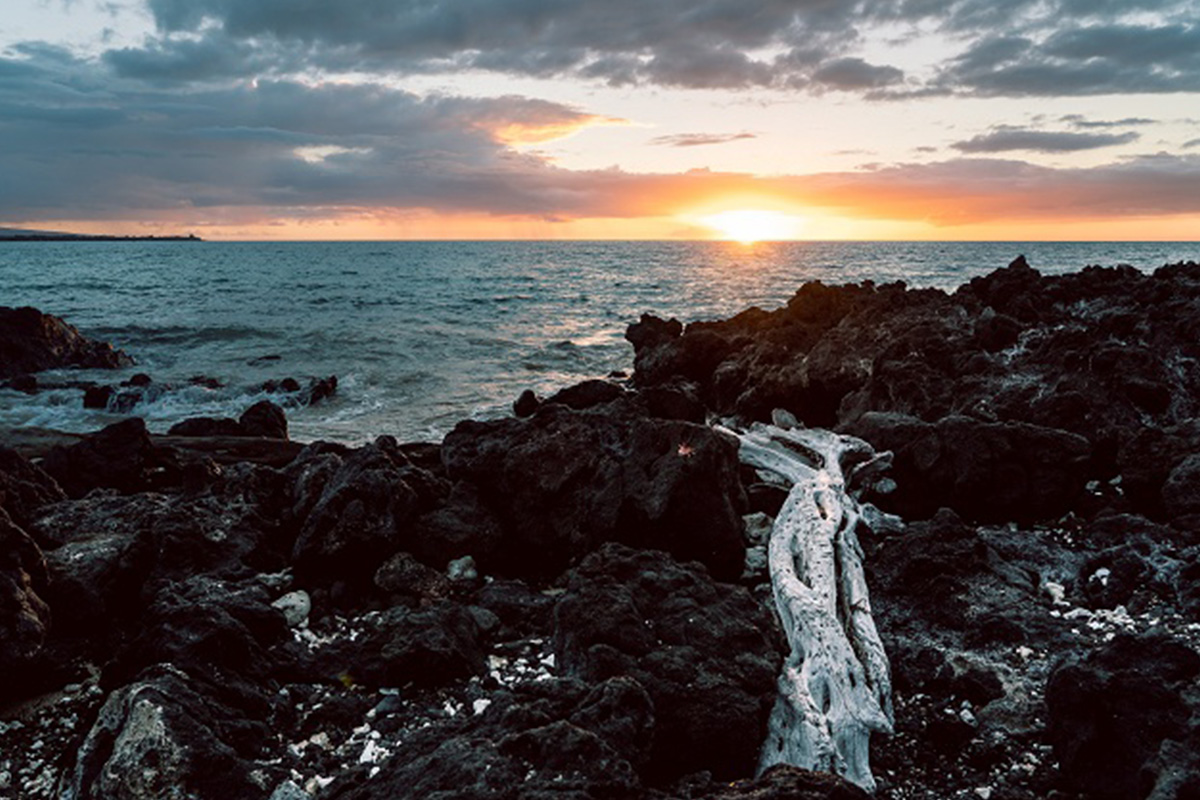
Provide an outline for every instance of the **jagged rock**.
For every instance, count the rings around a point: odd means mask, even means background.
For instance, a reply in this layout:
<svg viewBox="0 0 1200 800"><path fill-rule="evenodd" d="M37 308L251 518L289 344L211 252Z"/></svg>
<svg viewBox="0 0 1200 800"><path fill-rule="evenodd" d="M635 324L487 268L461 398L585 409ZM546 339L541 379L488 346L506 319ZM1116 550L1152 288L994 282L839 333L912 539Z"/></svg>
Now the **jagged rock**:
<svg viewBox="0 0 1200 800"><path fill-rule="evenodd" d="M395 797L455 798L459 800L510 800L557 797L587 800L635 799L645 796L643 786L630 761L646 755L638 749L648 741L655 716L648 697L637 683L627 678L614 678L591 689L571 680L556 679L524 684L499 695L484 712L461 722L456 720L416 732L395 755L377 769L360 767L339 778L324 794L331 800L382 800Z"/></svg>
<svg viewBox="0 0 1200 800"><path fill-rule="evenodd" d="M474 603L496 615L504 627L497 635L501 640L536 634L549 635L553 629L554 599L546 594L532 589L524 581L509 579L497 579L485 583L475 595Z"/></svg>
<svg viewBox="0 0 1200 800"><path fill-rule="evenodd" d="M557 661L564 673L591 682L625 674L644 686L654 704L655 730L647 770L657 780L706 769L722 780L753 772L775 695L782 646L781 635L771 613L742 588L713 582L698 566L678 564L665 553L635 550L609 543L583 561L569 576L568 589L556 605L554 642Z"/></svg>
<svg viewBox="0 0 1200 800"><path fill-rule="evenodd" d="M286 416L282 408L269 400L262 400L248 408L237 421L246 436L258 436L274 439L288 439L288 432Z"/></svg>
<svg viewBox="0 0 1200 800"><path fill-rule="evenodd" d="M443 566L453 560L470 554L484 563L490 563L502 549L504 533L496 516L480 501L478 489L471 483L460 481L455 483L444 504L423 515L415 522L411 537L411 548L414 554L427 564Z"/></svg>
<svg viewBox="0 0 1200 800"><path fill-rule="evenodd" d="M194 417L184 420L171 426L168 432L168 436L201 437L228 436L244 436L248 435L245 429L239 421L229 418Z"/></svg>
<svg viewBox="0 0 1200 800"><path fill-rule="evenodd" d="M584 409L610 402L624 395L624 390L620 385L604 380L588 380L560 390L545 400L546 404L559 404L575 409Z"/></svg>
<svg viewBox="0 0 1200 800"><path fill-rule="evenodd" d="M262 758L262 750L246 741L247 711L213 698L201 684L165 664L148 671L136 681L110 694L86 739L81 743L76 766L66 788L68 796L82 800L117 798L124 800L154 800L159 798L220 797L235 800L261 800L264 792L254 779L251 759ZM255 732L269 742L268 731Z"/></svg>
<svg viewBox="0 0 1200 800"><path fill-rule="evenodd" d="M319 655L317 668L326 679L346 675L355 682L371 686L403 686L410 683L422 686L438 686L485 673L485 660L480 640L481 632L474 616L460 604L442 601L420 610L411 610L401 606L394 607L369 622L370 628L363 635L361 642L337 643Z"/></svg>
<svg viewBox="0 0 1200 800"><path fill-rule="evenodd" d="M768 769L758 778L751 780L740 780L699 796L705 800L868 800L871 796L855 785L837 776L826 773L815 772L788 765L777 765Z"/></svg>
<svg viewBox="0 0 1200 800"><path fill-rule="evenodd" d="M1149 797L1158 782L1172 779L1172 769L1189 769L1188 763L1165 763L1159 756L1164 743L1186 739L1189 719L1200 707L1194 678L1200 673L1200 654L1180 643L1161 636L1148 635L1138 636L1122 635L1077 662L1062 663L1050 677L1046 692L1049 732L1065 789L1097 798Z"/></svg>
<svg viewBox="0 0 1200 800"><path fill-rule="evenodd" d="M32 521L37 510L46 505L65 499L65 495L55 480L40 467L31 462L12 449L0 445L0 509L6 510L14 523L26 529Z"/></svg>
<svg viewBox="0 0 1200 800"><path fill-rule="evenodd" d="M873 498L880 507L908 519L925 518L944 505L968 518L981 521L1030 521L1061 516L1080 495L1086 482L1089 451L1088 441L1077 435L1021 423L987 423L965 417L947 417L933 425L904 415L868 413L847 430L881 450L891 450L895 456L891 474L897 486L893 494Z"/></svg>
<svg viewBox="0 0 1200 800"><path fill-rule="evenodd" d="M102 368L113 369L127 366L133 363L127 355L108 344L87 339L72 326L57 317L43 313L32 307L14 308L0 305L0 379L11 378L48 369L63 367Z"/></svg>
<svg viewBox="0 0 1200 800"><path fill-rule="evenodd" d="M89 387L85 390L82 403L85 409L106 410L114 394L114 390L111 386L103 385Z"/></svg>
<svg viewBox="0 0 1200 800"><path fill-rule="evenodd" d="M431 601L446 598L450 592L450 582L444 574L418 561L410 553L402 552L393 556L383 563L375 573L374 582L379 589L392 595L398 595L415 600Z"/></svg>
<svg viewBox="0 0 1200 800"><path fill-rule="evenodd" d="M443 454L449 477L476 485L481 501L500 520L505 542L492 559L493 571L482 551L471 551L486 570L539 579L549 578L605 541L619 540L640 546L669 550L681 558L701 560L719 577L733 578L740 574L743 557L740 511L742 501L734 445L709 429L688 423L632 417L613 410L580 412L549 403L530 418L461 423L444 439Z"/></svg>
<svg viewBox="0 0 1200 800"><path fill-rule="evenodd" d="M159 461L143 419L134 417L112 424L70 446L54 446L46 456L42 466L59 484L70 497L80 498L95 488L112 488L124 493L142 491L150 488Z"/></svg>
<svg viewBox="0 0 1200 800"><path fill-rule="evenodd" d="M356 585L370 586L372 577L385 559L408 545L408 535L422 504L418 490L422 481L433 480L432 476L407 464L401 453L373 444L348 453L344 458L328 453L294 465L291 471L296 473L294 517L301 525L292 551L297 577L323 585L347 579Z"/></svg>
<svg viewBox="0 0 1200 800"><path fill-rule="evenodd" d="M46 563L42 553L33 540L12 521L4 509L0 507L0 674L11 675L14 668L31 660L43 646L51 621L50 608L43 599L47 589L48 579ZM0 693L6 693L15 687L4 686Z"/></svg>

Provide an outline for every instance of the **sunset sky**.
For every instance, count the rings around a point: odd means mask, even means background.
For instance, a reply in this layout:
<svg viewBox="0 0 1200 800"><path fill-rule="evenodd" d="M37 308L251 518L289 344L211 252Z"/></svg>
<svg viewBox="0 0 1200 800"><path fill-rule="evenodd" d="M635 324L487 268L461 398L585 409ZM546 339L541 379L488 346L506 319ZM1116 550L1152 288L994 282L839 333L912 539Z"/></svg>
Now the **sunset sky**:
<svg viewBox="0 0 1200 800"><path fill-rule="evenodd" d="M1200 239L1200 0L859 0L5 0L0 23L0 226L136 234L193 232L210 239L468 238L714 238L757 225L762 238L869 239Z"/></svg>

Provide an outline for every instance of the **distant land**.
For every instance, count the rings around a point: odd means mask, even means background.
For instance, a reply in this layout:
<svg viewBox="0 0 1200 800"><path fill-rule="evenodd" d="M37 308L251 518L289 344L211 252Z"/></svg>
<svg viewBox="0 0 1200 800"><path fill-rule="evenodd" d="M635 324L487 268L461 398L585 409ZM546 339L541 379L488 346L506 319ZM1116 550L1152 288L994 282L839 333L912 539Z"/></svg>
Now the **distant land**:
<svg viewBox="0 0 1200 800"><path fill-rule="evenodd" d="M159 236L155 235L139 236L129 236L90 234L78 234L63 232L6 228L0 227L0 242L24 241L33 242L60 241L203 241L196 234Z"/></svg>

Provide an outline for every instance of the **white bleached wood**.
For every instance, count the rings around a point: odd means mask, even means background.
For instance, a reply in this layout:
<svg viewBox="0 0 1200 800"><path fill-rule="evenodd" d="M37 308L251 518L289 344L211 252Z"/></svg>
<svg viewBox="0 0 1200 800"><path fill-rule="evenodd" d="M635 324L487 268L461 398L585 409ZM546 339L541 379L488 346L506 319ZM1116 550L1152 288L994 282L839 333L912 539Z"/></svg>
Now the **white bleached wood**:
<svg viewBox="0 0 1200 800"><path fill-rule="evenodd" d="M871 732L892 732L893 719L889 664L872 617L856 530L864 511L849 491L889 464L891 453L877 454L862 440L818 429L793 429L757 424L744 432L727 431L740 441L740 459L751 466L774 473L793 486L774 523L768 546L768 562L776 605L791 649L779 680L779 692L760 759L760 771L780 762L840 774L869 791L876 787L869 765L869 741ZM775 422L791 422L778 414Z"/></svg>

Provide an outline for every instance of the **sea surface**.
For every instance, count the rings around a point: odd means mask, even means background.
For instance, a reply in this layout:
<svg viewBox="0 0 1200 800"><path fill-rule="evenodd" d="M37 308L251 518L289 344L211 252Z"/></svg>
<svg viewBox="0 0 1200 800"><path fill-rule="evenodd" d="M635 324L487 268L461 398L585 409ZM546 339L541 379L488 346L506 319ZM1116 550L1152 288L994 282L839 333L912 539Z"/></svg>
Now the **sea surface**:
<svg viewBox="0 0 1200 800"><path fill-rule="evenodd" d="M461 419L503 416L521 391L529 387L543 396L577 381L632 369L632 348L623 338L625 327L646 312L687 322L726 317L753 305L769 309L783 305L803 282L905 281L912 286L952 289L971 278L1004 266L1021 253L1043 273L1071 272L1089 264L1130 264L1145 271L1182 260L1200 260L1200 243L1094 243L787 242L749 245L715 242L371 242L341 243L33 242L0 244L0 305L30 305L64 318L90 337L109 341L135 358L138 366L123 371L55 371L38 376L43 384L89 381L115 383L137 372L147 372L164 391L133 409L157 433L190 416L235 416L265 395L260 386L268 380L338 376L338 395L318 405L287 409L292 439L360 442L388 433L403 441L438 440ZM82 433L121 418L113 412L84 410L77 385L26 395L0 388L0 441L11 427L36 426ZM188 383L196 375L217 380L218 389Z"/></svg>

